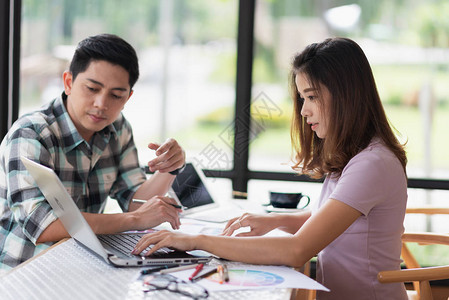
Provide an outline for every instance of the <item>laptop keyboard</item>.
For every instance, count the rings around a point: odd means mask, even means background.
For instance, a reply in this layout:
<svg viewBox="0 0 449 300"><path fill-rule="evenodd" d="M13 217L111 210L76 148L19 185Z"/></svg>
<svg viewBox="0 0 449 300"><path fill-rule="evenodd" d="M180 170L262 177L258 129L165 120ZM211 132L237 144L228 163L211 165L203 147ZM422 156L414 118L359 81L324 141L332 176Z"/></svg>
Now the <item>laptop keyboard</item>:
<svg viewBox="0 0 449 300"><path fill-rule="evenodd" d="M118 234L102 235L98 235L99 240L103 243L117 250L121 253L129 257L135 256L131 253L134 248L136 244L144 234L140 234ZM161 256L174 251L167 248L161 248L150 256L155 257ZM141 253L144 254L154 246L150 245Z"/></svg>

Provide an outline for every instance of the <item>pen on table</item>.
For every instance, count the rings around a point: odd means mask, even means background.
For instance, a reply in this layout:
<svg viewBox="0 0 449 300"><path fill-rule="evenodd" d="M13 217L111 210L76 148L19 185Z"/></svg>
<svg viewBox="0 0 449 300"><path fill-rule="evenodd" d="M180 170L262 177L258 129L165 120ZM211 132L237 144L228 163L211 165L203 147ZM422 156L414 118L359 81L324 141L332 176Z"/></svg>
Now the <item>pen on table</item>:
<svg viewBox="0 0 449 300"><path fill-rule="evenodd" d="M224 278L225 282L229 282L229 274L228 269L226 264L223 264L223 268Z"/></svg>
<svg viewBox="0 0 449 300"><path fill-rule="evenodd" d="M193 264L189 265L185 265L177 267L165 269L160 271L161 274L165 274L179 271L186 270L194 268L195 268L200 264Z"/></svg>
<svg viewBox="0 0 449 300"><path fill-rule="evenodd" d="M148 201L146 200L137 199L133 199L131 200L135 203L145 203ZM167 203L169 204L176 208L181 209L183 209L183 206L171 203Z"/></svg>
<svg viewBox="0 0 449 300"><path fill-rule="evenodd" d="M195 282L202 279L207 277L217 272L217 267L216 267L212 269L191 279L190 280L191 282Z"/></svg>
<svg viewBox="0 0 449 300"><path fill-rule="evenodd" d="M141 274L144 275L156 272L173 267L180 266L178 265L169 265L171 266L165 265L167 266L157 266L146 269L141 271Z"/></svg>
<svg viewBox="0 0 449 300"><path fill-rule="evenodd" d="M219 276L219 283L222 284L223 284L224 278L224 272L223 265L219 265L218 264L217 269Z"/></svg>
<svg viewBox="0 0 449 300"><path fill-rule="evenodd" d="M189 280L191 280L201 271L204 266L204 264L200 264L196 266L194 271L189 278Z"/></svg>

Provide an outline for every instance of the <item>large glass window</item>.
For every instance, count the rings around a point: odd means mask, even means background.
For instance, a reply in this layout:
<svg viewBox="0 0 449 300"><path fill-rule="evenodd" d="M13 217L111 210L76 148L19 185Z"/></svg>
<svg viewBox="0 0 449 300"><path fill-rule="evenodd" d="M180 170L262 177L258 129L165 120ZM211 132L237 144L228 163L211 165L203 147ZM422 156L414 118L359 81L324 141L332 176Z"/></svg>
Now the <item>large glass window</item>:
<svg viewBox="0 0 449 300"><path fill-rule="evenodd" d="M388 118L400 134L401 141L407 141L408 165L407 170L409 177L449 178L448 132L449 124L449 62L448 37L449 23L447 19L449 8L447 1L427 1L423 0L409 1L338 1L288 0L280 1L258 0L256 11L255 34L255 54L253 70L253 106L257 105L260 94L271 104L272 114L265 114L265 125L251 141L249 166L251 170L264 170L291 171L289 161L291 153L289 130L292 107L288 92L287 77L292 56L312 42L319 42L330 36L345 36L356 40L364 50L372 66L377 84ZM447 207L448 191L428 191L409 189L409 206L419 206L427 204ZM445 216L435 216L430 219L423 216L406 216L406 230L430 230L447 232ZM271 183L267 185L265 181L250 181L249 194L257 192L264 198L269 194L265 189L273 188ZM319 196L319 190L313 188L313 184L299 183L289 183L288 188L294 188L311 195L313 200ZM260 128L260 122L254 122L254 128Z"/></svg>
<svg viewBox="0 0 449 300"><path fill-rule="evenodd" d="M446 153L447 145L447 128L449 124L449 89L447 83L449 76L449 56L447 32L449 28L445 12L449 14L449 5L444 1L369 1L296 1L292 0L278 1L259 0L257 4L255 31L255 50L253 88L253 102L259 95L263 95L272 102L277 114L267 115L267 125L251 143L251 152L250 165L251 169L267 169L267 159L275 162L269 165L284 169L278 164L290 154L288 130L292 107L287 90L287 77L291 59L295 53L301 51L307 44L320 41L330 36L345 36L355 39L364 50L372 65L378 88L390 121L400 132L402 141L407 141L407 148L409 164L408 172L411 177L424 177L449 178L449 157Z"/></svg>
<svg viewBox="0 0 449 300"><path fill-rule="evenodd" d="M22 17L20 114L35 109L59 95L63 90L61 76L68 64L77 43L87 36L105 32L117 34L129 41L137 50L140 61L141 76L134 89L134 93L123 112L133 126L142 165L154 156L146 147L149 142L162 142L168 137L174 137L183 145L190 159L207 169L232 169L233 125L235 97L236 48L238 1L164 0L155 1L141 0L22 0ZM345 36L355 39L363 48L371 63L381 97L389 119L401 134L401 141L406 141L409 162L407 171L410 177L449 178L449 163L447 129L449 125L449 76L448 23L449 5L444 1L409 0L405 1L373 1L257 0L255 13L252 103L251 111L253 123L251 130L249 165L250 170L291 172L290 164L291 151L289 129L292 107L288 92L287 77L292 56L310 43L320 41L330 36ZM297 189L311 196L312 202L319 197L320 184L308 183L263 181L251 180L249 186L249 196L262 203L267 203L269 189ZM427 204L447 206L448 191L426 191L409 189L409 206ZM406 229L446 231L443 217L427 218L418 216L406 220ZM231 182L224 180L228 190Z"/></svg>
<svg viewBox="0 0 449 300"><path fill-rule="evenodd" d="M232 149L225 138L227 126L231 124L235 99L236 46L238 2L234 0L219 1L173 0L150 1L142 0L125 1L121 0L23 0L22 17L20 115L38 107L56 97L63 91L62 74L67 67L77 43L88 36L100 33L112 33L121 36L136 48L139 58L141 75L134 89L134 93L124 109L124 115L132 124L142 165L154 156L147 148L149 142L162 142L169 137L175 137L182 145L191 159L200 162L205 169L231 169Z"/></svg>

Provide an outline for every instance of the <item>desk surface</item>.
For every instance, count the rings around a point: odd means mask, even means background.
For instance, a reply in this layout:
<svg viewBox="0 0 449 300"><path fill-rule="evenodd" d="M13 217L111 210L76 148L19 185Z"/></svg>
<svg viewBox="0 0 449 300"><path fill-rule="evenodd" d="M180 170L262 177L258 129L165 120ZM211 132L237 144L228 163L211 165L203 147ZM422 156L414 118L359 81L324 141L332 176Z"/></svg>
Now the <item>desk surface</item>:
<svg viewBox="0 0 449 300"><path fill-rule="evenodd" d="M117 299L144 299L146 294L141 291L141 283L136 280L140 272L140 268L116 268L109 265L91 252L87 250L72 239L68 239L53 246L41 255L35 257L0 277L0 294L2 299ZM220 292L212 292L208 299L290 299L292 289L269 289L267 290L244 290ZM151 292L147 297L153 299L191 299L168 291Z"/></svg>
<svg viewBox="0 0 449 300"><path fill-rule="evenodd" d="M39 256L20 266L1 277L0 284L0 293L2 299L115 299L142 299L146 296L141 290L141 285L136 279L139 274L140 268L114 268L81 246L71 238L48 250L45 254ZM276 299L290 299L291 289L277 289L275 290L246 290L226 292L213 292L208 299L259 299L263 298ZM147 296L152 299L178 299L189 298L167 291L159 291Z"/></svg>
<svg viewBox="0 0 449 300"><path fill-rule="evenodd" d="M5 274L0 275L0 299L120 299L142 299L146 297L141 288L141 282L136 280L140 273L140 268L116 268L108 264L72 239L67 239L56 244L41 254L31 259ZM293 289L288 288L277 289L245 290L210 292L209 299L291 299ZM191 299L185 296L167 291L150 292L147 297L153 299ZM193 234L200 233L196 230L204 230L204 226L196 226L198 222L193 222L186 219L180 229ZM206 222L212 231L225 225L212 224Z"/></svg>

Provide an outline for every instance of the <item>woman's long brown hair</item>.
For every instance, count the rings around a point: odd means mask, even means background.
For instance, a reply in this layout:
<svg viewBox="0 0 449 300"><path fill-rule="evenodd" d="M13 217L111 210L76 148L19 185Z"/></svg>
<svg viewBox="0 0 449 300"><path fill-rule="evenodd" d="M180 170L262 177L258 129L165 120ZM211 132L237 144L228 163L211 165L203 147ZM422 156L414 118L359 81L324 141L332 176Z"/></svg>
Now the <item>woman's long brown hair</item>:
<svg viewBox="0 0 449 300"><path fill-rule="evenodd" d="M294 170L308 175L313 178L319 178L331 173L339 177L350 159L367 147L374 137L378 138L396 155L406 172L407 157L403 146L397 139L388 121L380 99L370 65L363 51L358 44L348 38L331 38L319 43L312 44L294 58L290 75L290 89L294 107L291 130L291 138L295 161ZM298 73L304 74L308 79L311 85L319 92L321 86L326 86L331 96L331 102L325 107L328 118L328 127L325 139L319 139L301 115L302 103L295 84L295 78Z"/></svg>

